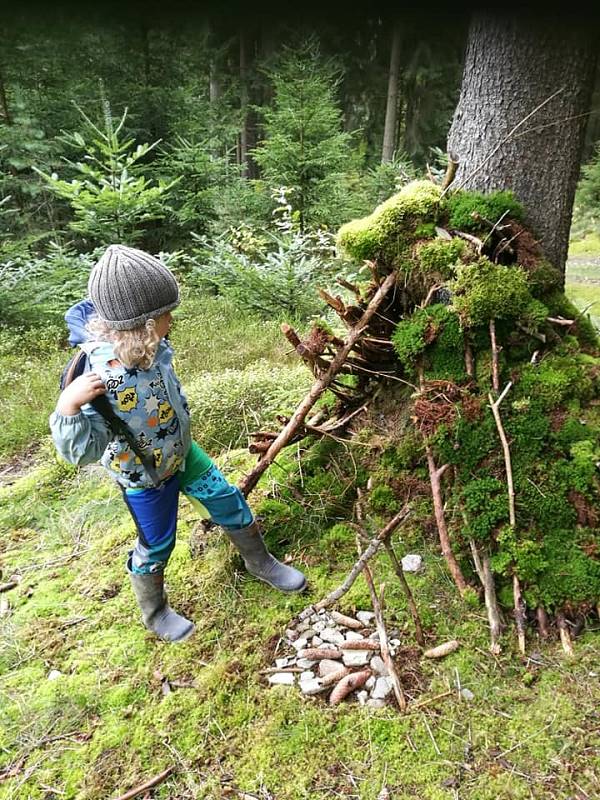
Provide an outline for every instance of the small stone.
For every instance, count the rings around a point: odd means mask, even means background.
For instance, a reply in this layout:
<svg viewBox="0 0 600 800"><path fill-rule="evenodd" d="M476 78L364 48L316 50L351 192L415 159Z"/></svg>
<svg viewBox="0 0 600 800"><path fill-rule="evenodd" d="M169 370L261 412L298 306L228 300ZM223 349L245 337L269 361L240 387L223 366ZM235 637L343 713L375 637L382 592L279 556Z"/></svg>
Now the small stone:
<svg viewBox="0 0 600 800"><path fill-rule="evenodd" d="M365 706L369 698L369 694L368 691L360 690L362 691L357 692L357 696L358 702L360 706Z"/></svg>
<svg viewBox="0 0 600 800"><path fill-rule="evenodd" d="M422 568L423 564L423 560L421 556L417 554L408 554L402 558L401 562L403 571L413 573L418 572Z"/></svg>
<svg viewBox="0 0 600 800"><path fill-rule="evenodd" d="M359 634L354 631L348 631L345 635L346 642L347 641L360 641L364 639L364 637L360 634Z"/></svg>
<svg viewBox="0 0 600 800"><path fill-rule="evenodd" d="M304 658L298 658L296 662L297 666L305 670L313 667L316 662L312 660Z"/></svg>
<svg viewBox="0 0 600 800"><path fill-rule="evenodd" d="M389 640L389 645L394 648L400 646L401 643L399 639L395 638L393 638Z"/></svg>
<svg viewBox="0 0 600 800"><path fill-rule="evenodd" d="M343 663L347 666L362 666L368 663L371 651L365 650L342 650L342 657Z"/></svg>
<svg viewBox="0 0 600 800"><path fill-rule="evenodd" d="M370 662L370 666L374 673L379 676L388 676L388 671L383 660L380 656L374 656Z"/></svg>
<svg viewBox="0 0 600 800"><path fill-rule="evenodd" d="M380 677L376 679L376 684L373 690L371 695L373 699L384 699L392 690L392 683L389 677Z"/></svg>
<svg viewBox="0 0 600 800"><path fill-rule="evenodd" d="M268 682L274 685L294 685L295 678L293 673L274 673L268 677Z"/></svg>
<svg viewBox="0 0 600 800"><path fill-rule="evenodd" d="M61 677L64 674L60 671L61 670L53 669L47 674L47 679L51 681L55 680Z"/></svg>
<svg viewBox="0 0 600 800"><path fill-rule="evenodd" d="M363 625L368 626L372 621L375 617L374 612L366 611L358 611L355 616Z"/></svg>
<svg viewBox="0 0 600 800"><path fill-rule="evenodd" d="M307 621L302 621L296 626L296 630L300 633L304 633L309 627L309 622Z"/></svg>
<svg viewBox="0 0 600 800"><path fill-rule="evenodd" d="M275 660L275 666L278 668L282 668L288 666L288 658L279 658Z"/></svg>
<svg viewBox="0 0 600 800"><path fill-rule="evenodd" d="M320 677L339 671L341 667L340 662L330 659L322 659L319 663L318 669L318 673Z"/></svg>
<svg viewBox="0 0 600 800"><path fill-rule="evenodd" d="M465 687L466 688L462 688L460 692L463 698L469 701L473 700L475 696L473 692L467 688Z"/></svg>
<svg viewBox="0 0 600 800"><path fill-rule="evenodd" d="M343 635L339 631L332 628L326 628L320 632L320 636L323 641L338 645L343 645L345 640Z"/></svg>
<svg viewBox="0 0 600 800"><path fill-rule="evenodd" d="M291 643L295 650L299 651L306 648L308 644L308 639L302 637L297 639Z"/></svg>
<svg viewBox="0 0 600 800"><path fill-rule="evenodd" d="M298 639L299 637L299 633L295 630L290 628L285 630L285 632L287 640L291 643Z"/></svg>
<svg viewBox="0 0 600 800"><path fill-rule="evenodd" d="M378 631L375 631L369 635L368 638L372 640L379 641L380 637L380 635Z"/></svg>
<svg viewBox="0 0 600 800"><path fill-rule="evenodd" d="M315 648L319 647L323 644L323 640L317 635L315 635L311 640L311 647Z"/></svg>
<svg viewBox="0 0 600 800"><path fill-rule="evenodd" d="M303 694L308 695L312 695L317 694L325 690L327 687L322 686L320 682L317 678L313 678L313 679L300 682L300 688Z"/></svg>
<svg viewBox="0 0 600 800"><path fill-rule="evenodd" d="M302 621L306 620L308 618L314 613L314 609L311 607L309 607L305 609L298 615L299 620Z"/></svg>
<svg viewBox="0 0 600 800"><path fill-rule="evenodd" d="M369 690L373 689L376 683L376 678L373 674L366 682L364 687L368 690Z"/></svg>
<svg viewBox="0 0 600 800"><path fill-rule="evenodd" d="M311 680L315 678L315 673L311 670L306 670L300 674L300 680L301 682Z"/></svg>
<svg viewBox="0 0 600 800"><path fill-rule="evenodd" d="M311 625L316 632L321 632L326 628L326 624L324 621L320 620Z"/></svg>
<svg viewBox="0 0 600 800"><path fill-rule="evenodd" d="M376 698L372 698L367 701L367 707L377 709L383 708L387 705L385 699Z"/></svg>
<svg viewBox="0 0 600 800"><path fill-rule="evenodd" d="M316 635L316 631L312 628L308 628L303 632L302 636L310 640L312 637Z"/></svg>

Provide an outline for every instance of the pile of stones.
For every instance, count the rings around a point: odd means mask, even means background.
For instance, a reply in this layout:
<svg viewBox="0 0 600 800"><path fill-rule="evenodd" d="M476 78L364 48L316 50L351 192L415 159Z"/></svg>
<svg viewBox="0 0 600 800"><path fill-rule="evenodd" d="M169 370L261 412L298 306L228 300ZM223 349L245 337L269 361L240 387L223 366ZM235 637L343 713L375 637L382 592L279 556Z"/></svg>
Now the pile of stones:
<svg viewBox="0 0 600 800"><path fill-rule="evenodd" d="M288 654L277 657L268 677L269 684L297 687L303 695L319 695L334 705L342 700L352 700L370 708L381 708L393 701L393 686L380 652L379 635L375 627L373 611L360 610L352 617L333 611L322 610L318 611L308 608L285 632L285 644ZM388 642L390 656L394 656L401 641L394 637L398 633L390 630Z"/></svg>

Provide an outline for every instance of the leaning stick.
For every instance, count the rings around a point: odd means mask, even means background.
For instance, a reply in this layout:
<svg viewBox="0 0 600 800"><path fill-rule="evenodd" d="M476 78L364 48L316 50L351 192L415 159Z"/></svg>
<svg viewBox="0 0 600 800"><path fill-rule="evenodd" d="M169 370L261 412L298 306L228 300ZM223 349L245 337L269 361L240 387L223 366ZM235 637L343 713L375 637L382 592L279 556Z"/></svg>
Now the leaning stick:
<svg viewBox="0 0 600 800"><path fill-rule="evenodd" d="M410 510L405 506L402 510L395 515L377 535L371 541L369 545L354 565L343 583L315 605L315 610L318 611L331 605L341 598L351 587L364 568L368 561L377 551L386 538L409 516Z"/></svg>
<svg viewBox="0 0 600 800"><path fill-rule="evenodd" d="M402 587L413 622L415 629L415 637L417 642L420 647L424 647L425 643L420 616L411 590L404 573L402 566L397 557L389 538L383 542L393 567Z"/></svg>
<svg viewBox="0 0 600 800"><path fill-rule="evenodd" d="M497 344L495 323L495 319L491 318L489 322L489 328L491 344L492 358L492 383L494 391L498 392L500 387L499 378L499 350Z"/></svg>
<svg viewBox="0 0 600 800"><path fill-rule="evenodd" d="M497 656L501 651L500 638L502 630L502 624L498 607L494 581L490 565L489 555L486 551L482 558L477 548L475 541L471 539L470 544L476 571L484 590L484 597L490 628L490 652Z"/></svg>
<svg viewBox="0 0 600 800"><path fill-rule="evenodd" d="M316 380L309 392L296 409L290 420L255 467L239 482L239 488L246 497L256 485L263 472L271 465L278 454L286 445L303 422L307 414L328 387L344 363L353 346L363 333L372 317L390 289L396 282L396 273L392 272L385 279L370 302L359 320L349 331L344 345L331 362L327 371Z"/></svg>
<svg viewBox="0 0 600 800"><path fill-rule="evenodd" d="M383 619L384 593L385 586L383 583L380 588L380 596L378 599L369 565L365 565L363 573L368 586L374 611L377 630L379 634L379 640L381 655L390 677L393 689L400 711L405 714L407 702L395 667L393 659L390 653L387 632ZM360 541L357 536L357 545L360 553Z"/></svg>

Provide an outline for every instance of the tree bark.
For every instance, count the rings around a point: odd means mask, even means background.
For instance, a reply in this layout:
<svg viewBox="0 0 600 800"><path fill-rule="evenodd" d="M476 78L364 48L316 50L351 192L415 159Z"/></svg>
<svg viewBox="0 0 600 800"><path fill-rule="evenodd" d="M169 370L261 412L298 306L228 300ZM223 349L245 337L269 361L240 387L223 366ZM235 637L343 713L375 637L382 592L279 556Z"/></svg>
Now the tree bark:
<svg viewBox="0 0 600 800"><path fill-rule="evenodd" d="M242 167L242 173L245 177L252 178L257 177L257 165L248 153L256 144L254 115L250 107L249 73L255 41L255 37L248 30L242 29L239 34L239 45L240 104L242 119L240 135L240 163Z"/></svg>
<svg viewBox="0 0 600 800"><path fill-rule="evenodd" d="M513 191L526 210L526 222L536 233L549 260L564 273L573 203L592 92L597 56L592 32L567 17L532 16L476 11L469 30L461 92L448 137L448 153L460 164L451 191L461 188L486 192L505 189ZM557 94L500 145L509 132L554 93Z"/></svg>
<svg viewBox="0 0 600 800"><path fill-rule="evenodd" d="M388 163L392 161L396 144L399 89L400 60L401 52L401 40L402 34L400 25L397 21L393 28L391 49L386 111L382 152L382 163Z"/></svg>

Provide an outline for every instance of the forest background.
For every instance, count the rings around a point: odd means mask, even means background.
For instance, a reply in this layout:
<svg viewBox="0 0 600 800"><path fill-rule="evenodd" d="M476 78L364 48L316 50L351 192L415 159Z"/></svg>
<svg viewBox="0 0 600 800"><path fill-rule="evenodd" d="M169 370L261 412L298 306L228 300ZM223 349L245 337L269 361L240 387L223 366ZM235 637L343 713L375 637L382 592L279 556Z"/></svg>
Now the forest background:
<svg viewBox="0 0 600 800"><path fill-rule="evenodd" d="M0 475L4 487L2 580L21 575L18 598L1 606L0 692L1 714L0 797L108 797L173 763L177 767L155 797L213 797L244 789L264 798L347 796L375 798L384 783L397 787L397 796L450 797L469 797L592 797L598 775L587 735L596 722L588 703L596 677L592 639L582 638L577 662L566 667L551 650L527 661L482 660L474 643L487 647L481 608L466 608L453 596L426 530L407 531L402 545L427 553L431 574L414 580L426 627L439 636L470 638L471 653L455 656L450 667L427 666L415 672L414 692L470 686L475 698L468 711L460 694L447 725L436 716L402 728L393 713L373 721L350 710L333 717L288 695L268 694L257 670L265 665L265 644L302 603L276 597L267 611L260 587L240 580L222 542L210 540L201 564L186 552L197 517L184 511L172 578L179 596L202 596L203 617L193 649L176 655L157 647L129 622L135 613L120 564L133 532L125 514L115 518L115 490L93 468L79 472L55 459L46 422L56 400L58 375L69 354L63 311L85 294L89 271L106 245L119 241L156 253L173 269L182 283L183 301L173 332L180 373L189 392L197 437L233 478L254 463L246 448L249 433L293 409L312 381L279 332L283 320L304 331L316 317L335 324L316 289L343 293L335 279L362 277L335 251L335 233L342 224L369 211L416 177L440 182L447 167L446 138L460 89L468 13L424 14L312 15L219 12L182 14L154 7L143 13L103 7L10 10L0 30L0 398ZM356 558L335 521L340 517L339 484L306 474L303 505L293 508L277 499L284 472L271 471L257 503L278 537L275 550L282 558L290 549L310 571L316 597ZM600 324L600 82L596 78L573 220L566 294ZM400 52L392 147L385 134L392 46ZM370 603L364 587L350 596L355 607ZM390 592L397 604L399 628L405 621L404 601ZM322 756L323 742L335 743L335 754ZM518 760L504 758L518 744ZM480 754L470 763L466 745Z"/></svg>

